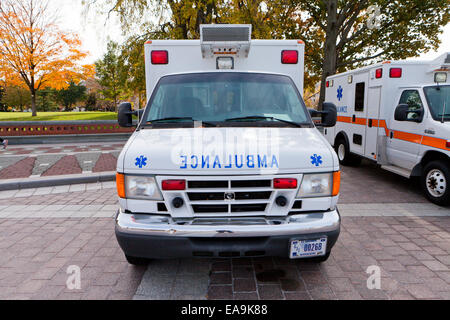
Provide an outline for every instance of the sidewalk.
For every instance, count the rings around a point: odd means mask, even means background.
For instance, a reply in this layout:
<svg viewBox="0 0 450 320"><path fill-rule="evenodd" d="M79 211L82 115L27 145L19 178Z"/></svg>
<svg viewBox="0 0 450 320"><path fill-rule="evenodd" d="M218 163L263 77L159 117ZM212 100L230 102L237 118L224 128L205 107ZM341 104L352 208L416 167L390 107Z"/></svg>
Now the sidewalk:
<svg viewBox="0 0 450 320"><path fill-rule="evenodd" d="M117 158L123 148L124 142L113 142L102 144L94 143L72 144L30 145L18 146L10 146L8 149L0 151L0 184L12 184L15 182L20 182L22 187L25 186L23 178L32 178L35 183L33 187L40 186L37 181L45 181L44 177L51 178L53 184L56 177L70 182L70 175L84 175L85 177L93 173L109 172L114 173L116 169ZM42 186L50 185L44 183Z"/></svg>

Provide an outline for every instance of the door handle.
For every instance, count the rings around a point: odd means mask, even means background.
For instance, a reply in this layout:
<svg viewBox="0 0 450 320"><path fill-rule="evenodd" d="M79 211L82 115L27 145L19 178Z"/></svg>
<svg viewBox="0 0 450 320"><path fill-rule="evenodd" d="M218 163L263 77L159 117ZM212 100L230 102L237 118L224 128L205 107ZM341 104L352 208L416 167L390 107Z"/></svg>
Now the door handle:
<svg viewBox="0 0 450 320"><path fill-rule="evenodd" d="M354 114L352 117L352 122L355 122L356 121L356 117Z"/></svg>
<svg viewBox="0 0 450 320"><path fill-rule="evenodd" d="M426 134L430 134L434 135L435 133L434 129L425 129L424 132Z"/></svg>
<svg viewBox="0 0 450 320"><path fill-rule="evenodd" d="M369 119L368 122L368 127L371 128L372 126L372 119Z"/></svg>

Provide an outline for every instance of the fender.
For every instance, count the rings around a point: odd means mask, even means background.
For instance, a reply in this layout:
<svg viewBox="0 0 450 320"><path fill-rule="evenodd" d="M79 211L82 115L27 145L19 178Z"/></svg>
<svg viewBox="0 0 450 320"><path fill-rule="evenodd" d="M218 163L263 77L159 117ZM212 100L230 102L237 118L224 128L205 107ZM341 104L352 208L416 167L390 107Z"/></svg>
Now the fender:
<svg viewBox="0 0 450 320"><path fill-rule="evenodd" d="M423 155L423 156L419 163L414 166L411 173L411 177L417 177L422 175L422 171L425 164L431 161L437 160L441 160L446 161L449 165L450 167L450 157L443 153L438 151L430 150Z"/></svg>
<svg viewBox="0 0 450 320"><path fill-rule="evenodd" d="M341 131L337 134L336 134L333 145L334 148L336 142L338 138L338 137L343 136L344 139L349 147L350 147L350 142L348 137L345 131Z"/></svg>

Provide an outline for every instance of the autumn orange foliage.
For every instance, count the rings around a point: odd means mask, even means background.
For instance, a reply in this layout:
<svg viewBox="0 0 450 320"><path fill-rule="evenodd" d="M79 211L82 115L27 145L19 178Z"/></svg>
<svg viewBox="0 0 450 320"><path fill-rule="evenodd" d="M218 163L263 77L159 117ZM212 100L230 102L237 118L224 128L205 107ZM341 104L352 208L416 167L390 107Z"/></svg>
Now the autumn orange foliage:
<svg viewBox="0 0 450 320"><path fill-rule="evenodd" d="M88 53L81 51L81 42L76 34L64 32L58 28L55 22L55 18L49 8L48 3L43 0L0 0L0 76L7 84L21 86L28 88L32 98L32 107L33 115L36 115L36 92L47 87L59 89L67 87L70 81L77 83L82 80L91 77L95 74L95 67L91 65L81 65L80 61L86 57Z"/></svg>

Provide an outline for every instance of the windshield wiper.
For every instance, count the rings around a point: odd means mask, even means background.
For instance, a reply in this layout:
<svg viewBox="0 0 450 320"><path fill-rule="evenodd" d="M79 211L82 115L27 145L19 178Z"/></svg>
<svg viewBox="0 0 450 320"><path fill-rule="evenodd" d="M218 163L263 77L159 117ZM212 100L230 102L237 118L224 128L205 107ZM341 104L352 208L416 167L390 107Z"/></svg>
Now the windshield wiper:
<svg viewBox="0 0 450 320"><path fill-rule="evenodd" d="M191 117L166 117L168 118L164 118L147 121L146 124L160 123L169 122L167 123L174 122L184 122L188 121L195 122L200 122L203 124L210 126L215 126L217 125L210 122L207 122L199 120L196 120Z"/></svg>
<svg viewBox="0 0 450 320"><path fill-rule="evenodd" d="M437 116L441 121L441 123L444 119L446 120L450 118L450 113L445 113L443 114L438 114Z"/></svg>
<svg viewBox="0 0 450 320"><path fill-rule="evenodd" d="M257 121L266 120L278 121L282 122L302 128L301 127L303 126L300 124L295 122L282 119L274 117L266 116L245 116L247 117L243 117L229 118L225 120L226 122L237 121L253 120Z"/></svg>

